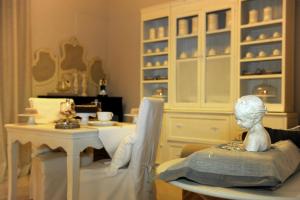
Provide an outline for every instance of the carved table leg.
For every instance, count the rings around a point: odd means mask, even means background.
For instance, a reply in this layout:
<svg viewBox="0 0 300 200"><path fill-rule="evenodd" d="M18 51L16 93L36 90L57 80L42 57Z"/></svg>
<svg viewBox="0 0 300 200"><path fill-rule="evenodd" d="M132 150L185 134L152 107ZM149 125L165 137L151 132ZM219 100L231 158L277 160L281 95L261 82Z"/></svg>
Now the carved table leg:
<svg viewBox="0 0 300 200"><path fill-rule="evenodd" d="M67 199L70 200L78 200L79 192L79 177L80 163L80 159L79 152L67 152Z"/></svg>
<svg viewBox="0 0 300 200"><path fill-rule="evenodd" d="M10 200L14 200L16 199L17 189L16 191L17 179L17 161L19 146L20 145L16 142L11 143L11 142L8 138L8 199Z"/></svg>

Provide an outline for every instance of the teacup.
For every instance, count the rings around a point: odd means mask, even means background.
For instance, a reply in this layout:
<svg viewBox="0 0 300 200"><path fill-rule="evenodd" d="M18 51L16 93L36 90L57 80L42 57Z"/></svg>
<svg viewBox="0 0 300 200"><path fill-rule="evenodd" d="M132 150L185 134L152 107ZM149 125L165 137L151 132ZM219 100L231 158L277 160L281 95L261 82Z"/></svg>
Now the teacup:
<svg viewBox="0 0 300 200"><path fill-rule="evenodd" d="M187 54L184 52L183 51L180 55L181 60L182 59L187 58Z"/></svg>
<svg viewBox="0 0 300 200"><path fill-rule="evenodd" d="M155 64L156 66L160 66L161 65L160 61L156 61Z"/></svg>
<svg viewBox="0 0 300 200"><path fill-rule="evenodd" d="M251 52L247 52L245 56L247 58L253 58L254 56L255 55Z"/></svg>
<svg viewBox="0 0 300 200"><path fill-rule="evenodd" d="M245 41L252 41L253 40L252 36L248 35L247 37L246 35Z"/></svg>
<svg viewBox="0 0 300 200"><path fill-rule="evenodd" d="M229 46L225 48L224 53L226 54L230 54L230 47Z"/></svg>
<svg viewBox="0 0 300 200"><path fill-rule="evenodd" d="M258 57L265 57L266 55L267 54L263 51L261 51L258 53Z"/></svg>
<svg viewBox="0 0 300 200"><path fill-rule="evenodd" d="M113 114L112 112L97 112L97 117L99 121L108 121L112 120Z"/></svg>
<svg viewBox="0 0 300 200"><path fill-rule="evenodd" d="M209 56L215 56L216 54L216 50L212 48L210 50L209 48L208 55Z"/></svg>
<svg viewBox="0 0 300 200"><path fill-rule="evenodd" d="M274 32L273 34L273 38L278 38L282 35L278 32Z"/></svg>
<svg viewBox="0 0 300 200"><path fill-rule="evenodd" d="M151 67L152 65L152 63L151 62L147 62L146 65L147 67Z"/></svg>
<svg viewBox="0 0 300 200"><path fill-rule="evenodd" d="M274 57L275 56L279 56L281 53L279 49L274 49L272 53Z"/></svg>
<svg viewBox="0 0 300 200"><path fill-rule="evenodd" d="M259 35L259 39L261 39L262 40L267 38L266 34L263 33Z"/></svg>

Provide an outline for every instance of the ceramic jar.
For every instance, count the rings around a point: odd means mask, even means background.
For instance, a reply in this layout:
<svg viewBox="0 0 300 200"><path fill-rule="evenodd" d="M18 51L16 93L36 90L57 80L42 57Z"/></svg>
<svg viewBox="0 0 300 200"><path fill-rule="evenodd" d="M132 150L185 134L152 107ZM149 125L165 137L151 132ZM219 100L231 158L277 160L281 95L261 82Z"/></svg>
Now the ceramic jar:
<svg viewBox="0 0 300 200"><path fill-rule="evenodd" d="M272 7L268 6L264 8L263 11L263 21L268 21L272 19Z"/></svg>
<svg viewBox="0 0 300 200"><path fill-rule="evenodd" d="M226 11L226 23L225 27L228 28L232 27L231 26L232 20L231 14L231 10L227 10L229 11Z"/></svg>
<svg viewBox="0 0 300 200"><path fill-rule="evenodd" d="M258 11L255 9L253 9L249 11L249 23L256 23L258 20Z"/></svg>
<svg viewBox="0 0 300 200"><path fill-rule="evenodd" d="M211 14L209 14L208 17L208 31L212 31L218 29L218 15L213 13Z"/></svg>
<svg viewBox="0 0 300 200"><path fill-rule="evenodd" d="M160 38L166 37L165 36L165 28L163 26L159 26L161 27L158 27L158 35L157 33L159 39Z"/></svg>
<svg viewBox="0 0 300 200"><path fill-rule="evenodd" d="M149 31L149 39L155 39L156 37L155 28L150 28Z"/></svg>
<svg viewBox="0 0 300 200"><path fill-rule="evenodd" d="M188 34L188 23L187 19L182 19L178 20L178 31L179 35L184 35Z"/></svg>
<svg viewBox="0 0 300 200"><path fill-rule="evenodd" d="M197 34L198 30L198 17L193 17L192 20L192 34Z"/></svg>

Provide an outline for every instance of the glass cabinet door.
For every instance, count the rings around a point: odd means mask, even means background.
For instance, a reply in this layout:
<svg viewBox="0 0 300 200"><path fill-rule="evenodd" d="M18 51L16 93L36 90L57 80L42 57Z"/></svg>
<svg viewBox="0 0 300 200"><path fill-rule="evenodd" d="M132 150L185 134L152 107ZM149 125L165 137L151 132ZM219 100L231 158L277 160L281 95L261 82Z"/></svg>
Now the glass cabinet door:
<svg viewBox="0 0 300 200"><path fill-rule="evenodd" d="M283 74L285 74L285 59L283 54L284 50L284 44L283 40L284 36L282 14L282 0L266 0L264 1L256 0L250 1L240 1L241 10L240 49L240 96L252 94L258 96L266 103L269 110L276 110L282 103L284 81L282 81Z"/></svg>
<svg viewBox="0 0 300 200"><path fill-rule="evenodd" d="M152 97L163 98L167 104L168 100L168 90L169 66L168 62L169 58L169 17L162 17L160 18L151 19L143 22L143 29L142 56L142 75L141 79L143 85L142 96L147 97Z"/></svg>
<svg viewBox="0 0 300 200"><path fill-rule="evenodd" d="M202 88L204 93L203 102L205 105L212 104L214 105L219 104L229 104L231 100L231 75L232 71L231 64L232 60L231 51L231 29L232 31L231 22L231 9L222 9L224 10L219 10L205 13L205 22L206 26L205 33L204 55L204 61L203 65L204 73L203 72L204 83Z"/></svg>
<svg viewBox="0 0 300 200"><path fill-rule="evenodd" d="M189 16L181 17L176 19L176 47L175 80L176 78L175 85L175 103L198 103L199 89L198 87L199 83L198 50L198 15L193 15Z"/></svg>

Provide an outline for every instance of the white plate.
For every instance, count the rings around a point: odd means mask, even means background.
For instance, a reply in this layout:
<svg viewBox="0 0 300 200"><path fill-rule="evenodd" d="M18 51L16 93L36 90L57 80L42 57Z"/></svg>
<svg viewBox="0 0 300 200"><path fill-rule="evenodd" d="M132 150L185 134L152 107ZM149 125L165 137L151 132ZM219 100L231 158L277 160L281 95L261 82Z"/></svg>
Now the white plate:
<svg viewBox="0 0 300 200"><path fill-rule="evenodd" d="M90 121L89 120L88 125L95 126L112 126L116 125L116 122L114 121Z"/></svg>

